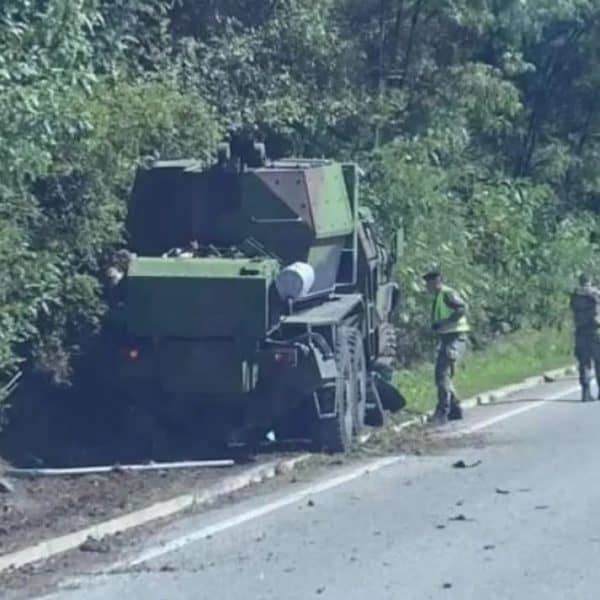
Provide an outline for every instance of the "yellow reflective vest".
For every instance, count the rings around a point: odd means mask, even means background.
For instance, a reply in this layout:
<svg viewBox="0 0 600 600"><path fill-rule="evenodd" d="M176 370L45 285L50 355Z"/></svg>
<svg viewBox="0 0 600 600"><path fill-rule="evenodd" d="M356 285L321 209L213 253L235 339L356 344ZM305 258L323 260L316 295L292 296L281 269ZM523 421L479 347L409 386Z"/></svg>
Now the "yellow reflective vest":
<svg viewBox="0 0 600 600"><path fill-rule="evenodd" d="M444 285L441 290L436 295L433 302L432 317L433 323L445 321L453 316L454 310L446 304L446 296L455 294L454 290ZM468 333L471 330L466 316L462 316L458 320L447 323L438 329L436 329L436 333L440 335Z"/></svg>

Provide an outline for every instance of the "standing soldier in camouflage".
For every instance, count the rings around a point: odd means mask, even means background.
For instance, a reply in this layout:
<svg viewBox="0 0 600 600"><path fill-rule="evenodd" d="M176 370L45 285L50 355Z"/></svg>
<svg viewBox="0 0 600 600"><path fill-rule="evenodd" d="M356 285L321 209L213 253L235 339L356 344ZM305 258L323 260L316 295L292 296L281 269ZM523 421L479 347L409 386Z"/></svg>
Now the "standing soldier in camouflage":
<svg viewBox="0 0 600 600"><path fill-rule="evenodd" d="M590 387L593 367L597 378L600 372L600 290L593 286L589 276L582 274L579 278L579 285L572 293L570 302L575 328L575 354L579 367L579 376L582 393L582 401L585 402L593 400Z"/></svg>
<svg viewBox="0 0 600 600"><path fill-rule="evenodd" d="M470 329L466 316L467 306L457 292L444 284L442 274L439 268L433 268L423 276L428 290L433 295L432 314L432 330L438 336L439 342L435 367L435 381L438 393L438 401L436 409L431 419L432 425L444 425L450 420L462 419L462 410L454 388L452 379L455 373L456 364L466 350L467 335Z"/></svg>

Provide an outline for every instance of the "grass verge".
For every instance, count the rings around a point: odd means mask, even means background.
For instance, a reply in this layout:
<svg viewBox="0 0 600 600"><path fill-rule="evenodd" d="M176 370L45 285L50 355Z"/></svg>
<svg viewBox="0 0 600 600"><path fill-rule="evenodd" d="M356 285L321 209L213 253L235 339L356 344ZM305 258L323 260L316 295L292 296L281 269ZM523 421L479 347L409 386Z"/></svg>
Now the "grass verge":
<svg viewBox="0 0 600 600"><path fill-rule="evenodd" d="M569 364L572 359L572 343L571 332L567 329L560 331L553 330L531 331L524 331L508 335L481 351L468 353L459 365L455 379L455 384L460 397L467 398L487 390L518 382L528 377ZM407 398L408 403L407 410L414 413L428 412L435 406L436 392L433 381L433 363L406 370L400 371L396 374L395 383Z"/></svg>

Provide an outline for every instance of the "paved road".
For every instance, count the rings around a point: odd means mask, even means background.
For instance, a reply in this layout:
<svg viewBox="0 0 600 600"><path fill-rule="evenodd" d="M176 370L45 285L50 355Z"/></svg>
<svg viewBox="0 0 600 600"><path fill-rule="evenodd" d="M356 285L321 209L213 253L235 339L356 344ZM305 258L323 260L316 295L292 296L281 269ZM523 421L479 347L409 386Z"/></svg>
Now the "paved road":
<svg viewBox="0 0 600 600"><path fill-rule="evenodd" d="M51 595L52 600L143 600L306 600L312 598L339 600L501 599L596 600L600 595L600 402L585 405L575 401L575 395L559 399L555 397L573 385L573 381L531 392L508 405L473 411L470 425L482 428L491 421L483 440L438 456L407 459L329 490L286 504L284 491L272 498L283 506L143 564L140 570L83 578L76 588ZM181 532L190 532L236 516L242 522L247 511L264 505L265 498L178 523ZM498 420L504 412L534 406L524 400L537 396L556 398L506 420ZM452 463L459 459L481 465L466 469L452 468Z"/></svg>

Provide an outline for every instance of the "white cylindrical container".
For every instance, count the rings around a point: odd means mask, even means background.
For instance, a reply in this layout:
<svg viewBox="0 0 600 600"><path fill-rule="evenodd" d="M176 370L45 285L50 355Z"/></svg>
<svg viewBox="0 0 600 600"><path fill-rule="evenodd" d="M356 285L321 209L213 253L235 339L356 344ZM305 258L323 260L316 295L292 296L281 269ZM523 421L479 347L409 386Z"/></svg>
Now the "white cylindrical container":
<svg viewBox="0 0 600 600"><path fill-rule="evenodd" d="M314 269L309 264L302 262L295 262L282 270L277 277L275 282L278 292L282 299L287 300L296 300L305 296L309 293L314 283L315 277Z"/></svg>

